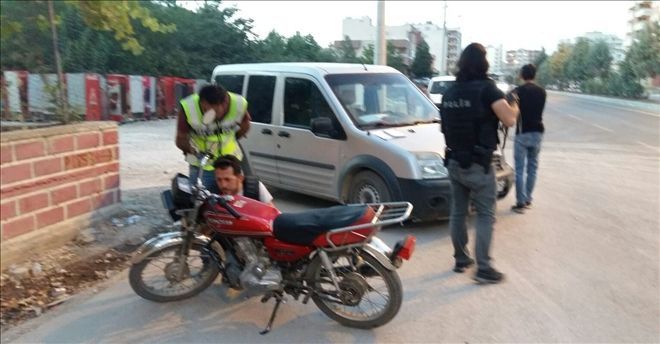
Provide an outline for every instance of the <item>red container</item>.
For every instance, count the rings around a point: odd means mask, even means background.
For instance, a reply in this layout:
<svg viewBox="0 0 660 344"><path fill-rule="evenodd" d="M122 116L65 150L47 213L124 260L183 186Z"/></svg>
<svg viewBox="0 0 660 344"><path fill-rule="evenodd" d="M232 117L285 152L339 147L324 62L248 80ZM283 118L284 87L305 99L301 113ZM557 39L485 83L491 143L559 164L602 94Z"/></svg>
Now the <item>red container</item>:
<svg viewBox="0 0 660 344"><path fill-rule="evenodd" d="M108 111L111 120L122 122L131 116L129 104L129 78L127 75L113 74L109 74L106 76L107 84Z"/></svg>

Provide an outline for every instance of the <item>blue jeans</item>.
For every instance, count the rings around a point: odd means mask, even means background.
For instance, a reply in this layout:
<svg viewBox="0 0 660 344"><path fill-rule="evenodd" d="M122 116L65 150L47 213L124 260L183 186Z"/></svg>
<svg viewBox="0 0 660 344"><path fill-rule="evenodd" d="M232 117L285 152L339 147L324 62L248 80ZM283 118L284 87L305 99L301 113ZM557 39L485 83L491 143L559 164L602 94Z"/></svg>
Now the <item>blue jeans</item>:
<svg viewBox="0 0 660 344"><path fill-rule="evenodd" d="M214 171L207 171L203 171L202 180L203 185L211 192L215 194L221 194L216 182ZM196 181L199 173L199 168L195 166L189 165L189 179L192 185L196 185Z"/></svg>
<svg viewBox="0 0 660 344"><path fill-rule="evenodd" d="M475 244L476 258L479 270L487 270L491 267L490 262L489 250L492 236L496 202L496 180L492 167L488 174L484 173L484 168L476 163L465 169L461 168L457 162L450 159L448 166L452 196L451 201L450 228L456 264L466 264L471 260L467 246L468 241L467 224L468 207L471 199L477 210L476 227L476 237Z"/></svg>
<svg viewBox="0 0 660 344"><path fill-rule="evenodd" d="M515 166L516 201L518 205L532 202L532 194L536 181L538 164L538 160L543 134L539 132L531 132L527 133L522 133L515 136L514 152ZM526 166L527 177L525 180L525 167Z"/></svg>

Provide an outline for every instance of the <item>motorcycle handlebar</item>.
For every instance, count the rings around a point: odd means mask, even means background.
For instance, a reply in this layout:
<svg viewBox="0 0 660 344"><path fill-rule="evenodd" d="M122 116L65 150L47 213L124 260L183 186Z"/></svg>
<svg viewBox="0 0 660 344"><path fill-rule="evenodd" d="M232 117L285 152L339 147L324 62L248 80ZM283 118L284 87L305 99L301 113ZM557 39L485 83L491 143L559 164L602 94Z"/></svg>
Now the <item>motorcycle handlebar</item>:
<svg viewBox="0 0 660 344"><path fill-rule="evenodd" d="M230 196L212 195L209 199L210 204L213 205L219 204L221 206L226 210L233 216L238 219L242 216L227 202L228 199L232 199L234 198Z"/></svg>

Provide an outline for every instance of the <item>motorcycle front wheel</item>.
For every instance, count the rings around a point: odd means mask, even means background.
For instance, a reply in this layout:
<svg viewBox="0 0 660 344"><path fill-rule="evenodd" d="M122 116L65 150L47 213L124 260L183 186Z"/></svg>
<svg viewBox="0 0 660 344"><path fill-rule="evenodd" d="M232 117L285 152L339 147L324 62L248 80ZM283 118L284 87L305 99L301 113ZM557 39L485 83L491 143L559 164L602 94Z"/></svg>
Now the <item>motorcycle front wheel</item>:
<svg viewBox="0 0 660 344"><path fill-rule="evenodd" d="M389 270L377 260L368 254L360 252L358 256L342 255L331 256L334 272L338 280L339 288L338 291L331 279L330 274L318 258L311 263L310 268L313 273L308 283L313 289L312 299L321 311L334 320L345 326L366 329L382 326L391 320L399 311L402 301L402 287L400 279L396 271ZM354 264L356 257L359 264Z"/></svg>
<svg viewBox="0 0 660 344"><path fill-rule="evenodd" d="M129 273L129 281L132 288L138 295L148 300L159 302L166 302L182 300L196 295L213 283L219 272L217 265L204 245L198 244L192 244L188 256L184 264L180 263L179 257L181 250L181 245L166 247L151 254L142 261L131 266Z"/></svg>

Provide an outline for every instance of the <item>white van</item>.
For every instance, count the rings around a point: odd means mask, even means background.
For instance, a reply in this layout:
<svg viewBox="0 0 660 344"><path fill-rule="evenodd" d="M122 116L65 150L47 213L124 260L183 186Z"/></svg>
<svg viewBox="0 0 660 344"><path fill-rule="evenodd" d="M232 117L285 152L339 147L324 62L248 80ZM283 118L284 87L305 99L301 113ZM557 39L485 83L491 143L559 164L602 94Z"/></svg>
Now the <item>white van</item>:
<svg viewBox="0 0 660 344"><path fill-rule="evenodd" d="M268 185L343 203L365 203L404 200L414 204L413 218L420 220L428 220L446 217L449 213L450 185L443 162L445 142L439 127L439 111L408 78L393 68L373 65L320 63L265 63L260 64L220 65L213 70L212 81L247 98L252 119L251 129L241 143L251 171ZM511 187L513 172L500 155L496 154L494 164L498 180L500 196L504 197Z"/></svg>

